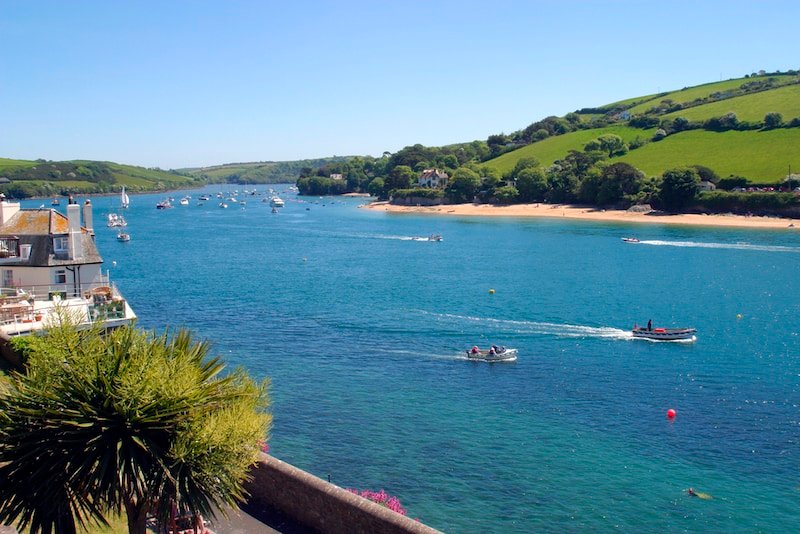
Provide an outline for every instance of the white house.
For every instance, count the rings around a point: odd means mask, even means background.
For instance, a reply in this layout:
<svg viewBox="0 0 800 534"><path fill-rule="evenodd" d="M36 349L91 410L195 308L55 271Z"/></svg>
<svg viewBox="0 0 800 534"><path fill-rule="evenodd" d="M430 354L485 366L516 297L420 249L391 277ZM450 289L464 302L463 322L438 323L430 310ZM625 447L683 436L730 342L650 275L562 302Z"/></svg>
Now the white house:
<svg viewBox="0 0 800 534"><path fill-rule="evenodd" d="M418 182L420 187L435 188L445 188L449 180L449 175L436 169L425 169L420 176Z"/></svg>
<svg viewBox="0 0 800 534"><path fill-rule="evenodd" d="M330 179L339 181L344 180L344 178L343 174L337 173L332 173L334 174L330 174Z"/></svg>
<svg viewBox="0 0 800 534"><path fill-rule="evenodd" d="M133 321L136 317L129 305L103 273L101 268L103 261L95 245L91 204L88 199L84 205L68 204L66 216L54 209L21 209L19 203L9 202L0 194L0 329L11 335L26 334L46 326L57 319L59 309L81 325L101 320L110 328Z"/></svg>
<svg viewBox="0 0 800 534"><path fill-rule="evenodd" d="M712 182L703 180L699 184L699 189L702 191L712 191L716 189L716 185Z"/></svg>

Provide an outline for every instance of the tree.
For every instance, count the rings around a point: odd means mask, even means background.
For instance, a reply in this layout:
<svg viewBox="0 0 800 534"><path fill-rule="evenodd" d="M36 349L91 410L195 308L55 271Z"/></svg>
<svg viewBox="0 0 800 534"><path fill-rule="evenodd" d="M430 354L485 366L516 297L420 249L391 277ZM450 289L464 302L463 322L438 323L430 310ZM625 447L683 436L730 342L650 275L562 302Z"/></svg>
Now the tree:
<svg viewBox="0 0 800 534"><path fill-rule="evenodd" d="M696 170L689 168L678 168L668 170L663 173L661 186L659 196L661 202L666 209L673 210L678 210L686 205L695 198L699 189L699 177Z"/></svg>
<svg viewBox="0 0 800 534"><path fill-rule="evenodd" d="M772 129L781 127L783 123L783 118L781 114L776 112L767 113L764 118L764 127L767 129Z"/></svg>
<svg viewBox="0 0 800 534"><path fill-rule="evenodd" d="M622 155L628 152L628 147L620 136L613 134L604 134L597 138L601 150L607 153L608 157L613 157L617 155Z"/></svg>
<svg viewBox="0 0 800 534"><path fill-rule="evenodd" d="M520 159L516 162L515 166L508 176L511 180L516 179L517 176L522 170L530 168L536 168L540 166L540 163L538 159L534 157L525 157Z"/></svg>
<svg viewBox="0 0 800 534"><path fill-rule="evenodd" d="M497 188L494 192L494 196L499 203L504 204L509 204L515 201L518 196L518 192L517 188L511 185L501 187Z"/></svg>
<svg viewBox="0 0 800 534"><path fill-rule="evenodd" d="M596 200L597 204L602 205L609 205L617 203L624 199L626 196L631 197L637 194L645 177L644 173L627 163L619 162L607 166L602 170L600 182Z"/></svg>
<svg viewBox="0 0 800 534"><path fill-rule="evenodd" d="M480 176L474 171L465 167L460 167L454 172L446 189L446 196L451 200L457 202L467 202L472 201L476 194L480 185Z"/></svg>
<svg viewBox="0 0 800 534"><path fill-rule="evenodd" d="M394 189L406 189L410 187L410 185L417 175L408 165L398 165L393 168L385 180L385 190L388 192Z"/></svg>
<svg viewBox="0 0 800 534"><path fill-rule="evenodd" d="M384 189L384 181L381 177L377 177L372 180L369 184L367 189L369 194L376 197L381 197Z"/></svg>
<svg viewBox="0 0 800 534"><path fill-rule="evenodd" d="M544 172L538 167L531 167L524 169L517 174L516 179L516 185L519 195L519 200L523 202L539 202L544 200L547 189L547 180Z"/></svg>
<svg viewBox="0 0 800 534"><path fill-rule="evenodd" d="M16 341L26 357L26 371L13 376L0 394L0 522L16 522L40 532L75 532L75 525L103 519L105 512L126 510L129 533L144 534L147 515L153 515L165 525L174 504L181 513L211 514L216 506L234 503L243 496L242 482L259 454L259 440L265 438L271 417L266 413L266 383L256 384L240 370L221 377L223 366L218 358L208 358L209 343L194 341L186 331L156 337L130 327L120 328L102 338L97 331L78 331L71 325L51 329L43 336L32 336Z"/></svg>

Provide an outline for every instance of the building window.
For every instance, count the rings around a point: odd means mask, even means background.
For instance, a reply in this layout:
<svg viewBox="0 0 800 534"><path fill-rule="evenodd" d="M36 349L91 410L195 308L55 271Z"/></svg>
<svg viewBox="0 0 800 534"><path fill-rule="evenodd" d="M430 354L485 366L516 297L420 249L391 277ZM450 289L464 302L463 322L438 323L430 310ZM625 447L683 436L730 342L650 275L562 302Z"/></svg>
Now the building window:
<svg viewBox="0 0 800 534"><path fill-rule="evenodd" d="M67 280L66 273L66 271L62 269L61 270L57 270L55 273L55 278L54 282L57 284L66 284Z"/></svg>
<svg viewBox="0 0 800 534"><path fill-rule="evenodd" d="M68 252L69 240L68 236L63 236L59 237L53 237L53 249L55 254L65 254Z"/></svg>
<svg viewBox="0 0 800 534"><path fill-rule="evenodd" d="M13 282L13 270L8 269L4 269L2 272L2 287L13 287L14 283Z"/></svg>
<svg viewBox="0 0 800 534"><path fill-rule="evenodd" d="M0 258L4 258L17 257L18 255L19 240L16 238L0 238Z"/></svg>

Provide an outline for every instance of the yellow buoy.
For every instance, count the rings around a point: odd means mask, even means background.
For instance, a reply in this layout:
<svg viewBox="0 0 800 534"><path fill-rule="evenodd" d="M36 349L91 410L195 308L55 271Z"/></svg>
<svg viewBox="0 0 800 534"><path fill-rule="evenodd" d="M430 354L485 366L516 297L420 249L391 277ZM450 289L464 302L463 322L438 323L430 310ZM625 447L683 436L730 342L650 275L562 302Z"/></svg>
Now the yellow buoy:
<svg viewBox="0 0 800 534"><path fill-rule="evenodd" d="M494 294L495 292L495 290L493 289L489 289L489 294Z"/></svg>

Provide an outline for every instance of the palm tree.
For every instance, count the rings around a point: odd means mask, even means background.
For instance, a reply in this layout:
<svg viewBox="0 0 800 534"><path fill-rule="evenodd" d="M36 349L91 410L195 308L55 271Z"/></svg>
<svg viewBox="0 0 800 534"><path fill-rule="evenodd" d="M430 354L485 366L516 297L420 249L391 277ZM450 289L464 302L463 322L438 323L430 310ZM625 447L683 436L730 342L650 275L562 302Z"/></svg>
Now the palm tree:
<svg viewBox="0 0 800 534"><path fill-rule="evenodd" d="M266 382L255 383L241 369L222 376L223 365L218 358L209 358L209 343L195 342L187 331L157 336L129 327L118 329L103 337L96 331L77 331L72 325L51 329L45 336L24 338L17 343L27 360L25 372L13 375L0 393L0 521L17 522L35 532L74 532L76 523L104 522L103 513L126 511L130 533L144 534L147 516L154 516L164 525L174 511L212 515L215 507L243 499L242 484L259 453L259 441L266 435L271 419L267 412Z"/></svg>

